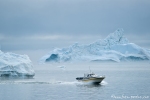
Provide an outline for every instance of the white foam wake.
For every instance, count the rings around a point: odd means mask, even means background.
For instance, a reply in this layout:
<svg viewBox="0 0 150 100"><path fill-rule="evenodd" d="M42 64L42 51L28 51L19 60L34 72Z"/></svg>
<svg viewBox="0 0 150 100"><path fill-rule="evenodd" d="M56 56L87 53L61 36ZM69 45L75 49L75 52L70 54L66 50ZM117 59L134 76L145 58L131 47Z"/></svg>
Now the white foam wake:
<svg viewBox="0 0 150 100"><path fill-rule="evenodd" d="M86 85L91 85L93 84L81 82L75 81L67 82L69 81L52 81L54 82L50 81L46 82L48 81L1 81L0 84L54 84L67 85L75 85L79 86ZM97 85L105 85L109 84L105 81L103 81L99 84Z"/></svg>

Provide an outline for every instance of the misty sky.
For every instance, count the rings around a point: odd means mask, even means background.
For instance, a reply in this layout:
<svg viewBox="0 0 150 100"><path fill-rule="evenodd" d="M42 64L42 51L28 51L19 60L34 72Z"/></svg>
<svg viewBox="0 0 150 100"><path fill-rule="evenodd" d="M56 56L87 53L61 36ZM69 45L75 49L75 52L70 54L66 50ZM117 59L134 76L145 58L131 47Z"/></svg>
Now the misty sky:
<svg viewBox="0 0 150 100"><path fill-rule="evenodd" d="M2 51L7 51L29 49L44 49L49 48L66 46L71 44L75 42L84 43L89 43L93 42L98 39L104 39L108 34L113 32L119 28L123 28L125 36L129 39L130 42L133 42L139 45L150 49L150 0L0 0L0 43Z"/></svg>

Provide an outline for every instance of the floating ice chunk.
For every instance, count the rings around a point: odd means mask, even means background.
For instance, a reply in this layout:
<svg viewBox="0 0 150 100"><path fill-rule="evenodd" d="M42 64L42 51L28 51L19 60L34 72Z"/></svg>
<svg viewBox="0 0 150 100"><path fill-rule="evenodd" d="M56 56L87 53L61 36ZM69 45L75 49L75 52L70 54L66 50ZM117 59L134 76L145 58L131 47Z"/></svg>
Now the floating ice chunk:
<svg viewBox="0 0 150 100"><path fill-rule="evenodd" d="M57 67L63 70L67 69L66 68L64 65L63 66L59 66Z"/></svg>
<svg viewBox="0 0 150 100"><path fill-rule="evenodd" d="M0 52L0 74L1 78L3 76L14 76L12 77L16 76L14 77L19 76L19 77L22 76L33 77L35 73L33 69L33 65L32 65L31 61L27 55L21 55L13 53L5 53L1 51Z"/></svg>

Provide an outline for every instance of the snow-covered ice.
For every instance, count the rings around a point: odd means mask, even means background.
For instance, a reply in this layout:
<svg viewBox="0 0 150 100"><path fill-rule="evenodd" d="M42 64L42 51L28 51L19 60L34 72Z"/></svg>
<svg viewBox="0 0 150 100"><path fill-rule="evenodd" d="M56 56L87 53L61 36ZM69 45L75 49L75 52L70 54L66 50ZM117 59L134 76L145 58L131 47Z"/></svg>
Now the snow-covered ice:
<svg viewBox="0 0 150 100"><path fill-rule="evenodd" d="M94 42L90 44L82 45L76 43L68 47L60 49L58 48L51 51L40 59L40 62L58 62L75 61L110 61L114 61L119 62L123 60L150 60L150 50L148 49L143 48L133 43L130 43L126 37L124 37L123 30L122 28L118 29L113 33L110 33L105 39L101 39Z"/></svg>
<svg viewBox="0 0 150 100"><path fill-rule="evenodd" d="M33 69L33 65L32 65L31 61L27 55L21 55L13 53L7 52L9 53L5 53L1 51L0 52L0 76L20 76L18 77L22 76L33 77L35 73Z"/></svg>

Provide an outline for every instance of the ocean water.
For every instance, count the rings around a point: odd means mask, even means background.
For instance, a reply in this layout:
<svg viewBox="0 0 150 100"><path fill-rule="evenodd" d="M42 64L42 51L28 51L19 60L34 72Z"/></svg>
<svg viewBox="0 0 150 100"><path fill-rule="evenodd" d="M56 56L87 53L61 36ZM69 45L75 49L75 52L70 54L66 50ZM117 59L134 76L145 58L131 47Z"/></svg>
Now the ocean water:
<svg viewBox="0 0 150 100"><path fill-rule="evenodd" d="M10 78L4 79L0 78L0 100L120 100L124 99L129 100L150 100L150 62L142 62L134 61L132 62L122 62L118 63L114 62L93 62L87 63L89 62L79 63L67 63L39 64L34 64L35 73L36 73L33 79L8 79ZM81 76L85 73L89 73L89 66L92 71L96 74L101 75L105 75L106 78L102 82L102 83L98 85L86 84L78 82L75 78Z"/></svg>

